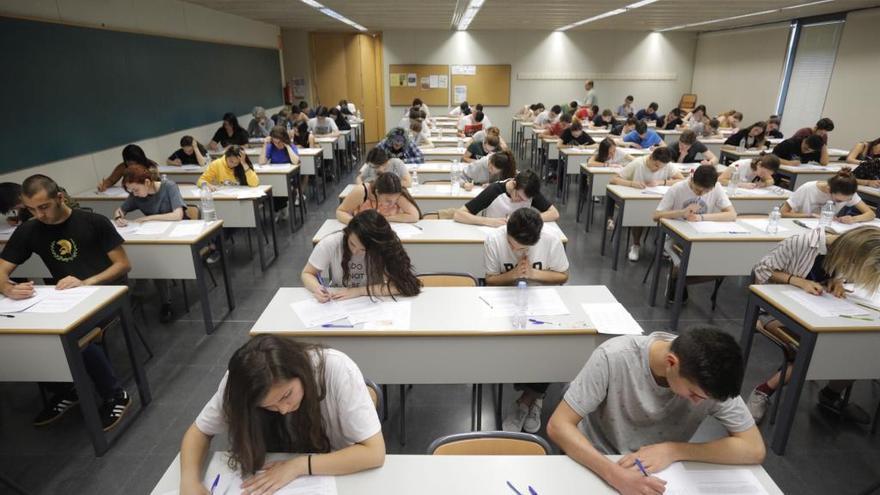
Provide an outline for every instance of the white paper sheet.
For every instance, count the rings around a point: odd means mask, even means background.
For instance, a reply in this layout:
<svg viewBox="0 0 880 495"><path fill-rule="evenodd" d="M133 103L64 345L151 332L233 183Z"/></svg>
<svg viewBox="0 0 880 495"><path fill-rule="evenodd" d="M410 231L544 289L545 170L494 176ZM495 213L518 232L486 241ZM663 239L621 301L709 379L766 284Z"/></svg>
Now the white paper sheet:
<svg viewBox="0 0 880 495"><path fill-rule="evenodd" d="M172 223L173 222L156 221L154 222L147 222L141 223L139 229L132 234L141 235L159 235L164 234Z"/></svg>
<svg viewBox="0 0 880 495"><path fill-rule="evenodd" d="M391 329L398 330L406 330L410 329L411 321L411 301L389 301L382 303L387 318L368 321L364 323L363 328L369 330Z"/></svg>
<svg viewBox="0 0 880 495"><path fill-rule="evenodd" d="M337 495L336 479L332 476L304 476L297 479L274 492L277 495ZM212 491L214 495L238 495L243 493L240 487L243 482L242 478L235 472L233 473L222 473L216 488ZM203 481L206 487L210 488L213 483L215 475L208 473Z"/></svg>
<svg viewBox="0 0 880 495"><path fill-rule="evenodd" d="M399 238L404 239L410 238L418 235L422 233L422 229L412 224L404 223L390 223L392 228L397 234Z"/></svg>
<svg viewBox="0 0 880 495"><path fill-rule="evenodd" d="M488 236L493 235L495 231L502 228L506 229L506 227L504 226L496 227L482 226L478 226L477 228Z"/></svg>
<svg viewBox="0 0 880 495"><path fill-rule="evenodd" d="M312 297L291 304L291 307L306 327L313 327L343 319L347 316L345 309L338 301L332 301L325 303L320 303Z"/></svg>
<svg viewBox="0 0 880 495"><path fill-rule="evenodd" d="M665 195L669 190L671 186L651 186L653 187L648 187L643 190L641 194L650 194Z"/></svg>
<svg viewBox="0 0 880 495"><path fill-rule="evenodd" d="M598 332L602 334L623 335L643 335L643 330L623 305L617 302L611 303L582 303L582 308L587 315Z"/></svg>
<svg viewBox="0 0 880 495"><path fill-rule="evenodd" d="M555 288L528 287L528 305L527 316L544 316L567 315L571 313L562 300ZM517 295L516 288L503 288L483 291L480 292L480 296L489 307L492 315L497 317L514 315L517 307L516 301Z"/></svg>
<svg viewBox="0 0 880 495"><path fill-rule="evenodd" d="M282 164L267 164L259 165L255 166L255 171L259 172L262 171L285 170L292 165L285 163Z"/></svg>
<svg viewBox="0 0 880 495"><path fill-rule="evenodd" d="M864 222L852 224L845 224L835 220L827 229L831 231L832 233L841 234L857 228L865 226L880 227L880 221L875 219L869 222ZM796 220L810 229L818 228L820 219L815 218L800 218Z"/></svg>
<svg viewBox="0 0 880 495"><path fill-rule="evenodd" d="M133 235L137 234L140 229L141 224L136 222L131 222L124 227L120 227L114 224L114 225L118 233L123 236L128 235Z"/></svg>
<svg viewBox="0 0 880 495"><path fill-rule="evenodd" d="M543 227L542 231L548 231L556 233L558 236L563 237L564 233L556 222L548 222L543 224Z"/></svg>
<svg viewBox="0 0 880 495"><path fill-rule="evenodd" d="M97 195L116 197L128 197L128 192L121 187L117 186L107 188L104 192L97 192Z"/></svg>
<svg viewBox="0 0 880 495"><path fill-rule="evenodd" d="M767 232L768 219L740 219L738 221L749 225L763 232ZM782 225L778 225L778 232L784 232L790 230Z"/></svg>
<svg viewBox="0 0 880 495"><path fill-rule="evenodd" d="M187 165L183 165L180 167L182 170L189 171L197 171L201 172L202 171L202 167L198 165L189 164Z"/></svg>
<svg viewBox="0 0 880 495"><path fill-rule="evenodd" d="M25 312L32 313L61 313L69 311L99 289L98 287L80 287L61 290L56 290L54 286L36 287L36 291L42 295L41 300L36 304L26 309Z"/></svg>
<svg viewBox="0 0 880 495"><path fill-rule="evenodd" d="M249 188L237 191L235 195L236 199L245 199L258 198L262 197L266 195L262 189L256 188Z"/></svg>
<svg viewBox="0 0 880 495"><path fill-rule="evenodd" d="M688 469L681 463L676 462L657 474L658 478L667 481L665 495L767 495L766 491L757 478L750 470L741 468L719 469Z"/></svg>
<svg viewBox="0 0 880 495"><path fill-rule="evenodd" d="M837 298L827 292L819 296L809 294L799 289L787 289L782 292L787 296L793 299L808 310L821 317L854 316L862 316L872 314L869 310L846 300L846 299Z"/></svg>
<svg viewBox="0 0 880 495"><path fill-rule="evenodd" d="M4 314L9 313L16 313L24 311L38 303L45 297L46 293L43 291L37 291L33 297L26 299L15 300L7 297L0 298L0 313Z"/></svg>
<svg viewBox="0 0 880 495"><path fill-rule="evenodd" d="M168 236L173 238L194 236L201 233L205 225L205 221L195 221L193 222L189 222L176 224L173 230L172 230Z"/></svg>
<svg viewBox="0 0 880 495"><path fill-rule="evenodd" d="M734 222L697 221L699 222L691 222L691 226L699 233L751 233L748 229Z"/></svg>

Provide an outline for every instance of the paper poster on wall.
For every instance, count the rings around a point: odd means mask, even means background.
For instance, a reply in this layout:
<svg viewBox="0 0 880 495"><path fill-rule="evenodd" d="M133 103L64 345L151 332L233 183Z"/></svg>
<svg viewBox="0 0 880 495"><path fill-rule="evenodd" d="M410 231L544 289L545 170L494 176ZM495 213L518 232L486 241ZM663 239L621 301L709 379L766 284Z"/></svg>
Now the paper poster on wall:
<svg viewBox="0 0 880 495"><path fill-rule="evenodd" d="M406 86L412 87L416 87L418 84L418 75L415 73L409 73L407 76L406 82Z"/></svg>
<svg viewBox="0 0 880 495"><path fill-rule="evenodd" d="M432 89L440 88L439 87L438 75L430 75L429 80L429 87Z"/></svg>
<svg viewBox="0 0 880 495"><path fill-rule="evenodd" d="M476 75L476 65L451 65L451 73L454 75Z"/></svg>
<svg viewBox="0 0 880 495"><path fill-rule="evenodd" d="M439 75L438 78L438 88L442 88L443 89L448 88L448 76L446 75Z"/></svg>
<svg viewBox="0 0 880 495"><path fill-rule="evenodd" d="M306 83L305 78L299 77L295 77L291 79L291 85L294 98L306 98Z"/></svg>
<svg viewBox="0 0 880 495"><path fill-rule="evenodd" d="M467 85L455 85L454 88L454 103L459 104L467 100Z"/></svg>
<svg viewBox="0 0 880 495"><path fill-rule="evenodd" d="M393 87L399 87L400 85L400 74L398 73L390 73L389 76L390 86Z"/></svg>
<svg viewBox="0 0 880 495"><path fill-rule="evenodd" d="M430 82L430 77L428 76L422 76L420 80L421 88L422 90L426 90L431 89Z"/></svg>

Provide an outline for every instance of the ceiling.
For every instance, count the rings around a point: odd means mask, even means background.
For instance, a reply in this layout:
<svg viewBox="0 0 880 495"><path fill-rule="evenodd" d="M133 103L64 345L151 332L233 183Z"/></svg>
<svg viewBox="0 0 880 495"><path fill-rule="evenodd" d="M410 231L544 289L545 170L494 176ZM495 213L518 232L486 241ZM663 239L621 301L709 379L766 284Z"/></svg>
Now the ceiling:
<svg viewBox="0 0 880 495"><path fill-rule="evenodd" d="M660 0L655 3L621 14L576 27L571 30L654 30L698 22L787 7L813 1L808 0ZM468 29L473 30L551 30L633 3L637 0L487 0ZM467 6L468 0L318 0L324 5L373 31L416 29L447 30L452 28L452 20L458 8L459 14ZM289 28L305 29L311 31L354 31L350 27L325 15L297 0L186 0L209 8ZM832 13L880 5L880 0L835 0L827 3L683 29L690 31L716 30Z"/></svg>

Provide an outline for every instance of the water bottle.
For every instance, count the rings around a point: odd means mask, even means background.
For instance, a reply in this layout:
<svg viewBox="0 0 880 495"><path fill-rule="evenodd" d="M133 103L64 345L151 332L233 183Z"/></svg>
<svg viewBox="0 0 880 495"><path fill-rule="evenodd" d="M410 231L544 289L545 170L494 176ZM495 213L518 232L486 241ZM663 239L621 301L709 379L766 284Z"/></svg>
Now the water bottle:
<svg viewBox="0 0 880 495"><path fill-rule="evenodd" d="M200 197L202 216L204 220L209 222L217 220L217 217L212 192L207 182L203 182L200 188Z"/></svg>
<svg viewBox="0 0 880 495"><path fill-rule="evenodd" d="M515 329L522 329L526 327L528 312L528 286L526 280L517 280L516 291L516 305L513 318L513 325Z"/></svg>
<svg viewBox="0 0 880 495"><path fill-rule="evenodd" d="M464 142L462 138L458 138L457 144L457 148L460 149L464 148Z"/></svg>
<svg viewBox="0 0 880 495"><path fill-rule="evenodd" d="M781 215L779 206L775 206L769 215L768 222L766 230L768 234L777 234L779 229L779 222Z"/></svg>
<svg viewBox="0 0 880 495"><path fill-rule="evenodd" d="M727 195L732 198L736 195L739 179L740 179L738 166L734 165L730 165L733 169L727 188Z"/></svg>
<svg viewBox="0 0 880 495"><path fill-rule="evenodd" d="M746 148L745 143L746 138L744 138L740 140L737 146L737 151L741 153L742 152L744 152Z"/></svg>
<svg viewBox="0 0 880 495"><path fill-rule="evenodd" d="M451 195L455 196L460 193L461 185L461 181L462 169L460 164L458 160L455 160L451 167Z"/></svg>
<svg viewBox="0 0 880 495"><path fill-rule="evenodd" d="M822 208L819 222L819 226L824 228L831 225L835 214L833 201L829 200Z"/></svg>
<svg viewBox="0 0 880 495"><path fill-rule="evenodd" d="M165 173L161 174L161 182L167 182L168 179L167 174L163 174Z"/></svg>
<svg viewBox="0 0 880 495"><path fill-rule="evenodd" d="M419 183L418 174L418 169L417 167L412 169L411 174L411 182L412 188L414 188L418 187Z"/></svg>
<svg viewBox="0 0 880 495"><path fill-rule="evenodd" d="M357 109L356 115L358 120L360 121L362 119L361 117L361 113L360 109Z"/></svg>

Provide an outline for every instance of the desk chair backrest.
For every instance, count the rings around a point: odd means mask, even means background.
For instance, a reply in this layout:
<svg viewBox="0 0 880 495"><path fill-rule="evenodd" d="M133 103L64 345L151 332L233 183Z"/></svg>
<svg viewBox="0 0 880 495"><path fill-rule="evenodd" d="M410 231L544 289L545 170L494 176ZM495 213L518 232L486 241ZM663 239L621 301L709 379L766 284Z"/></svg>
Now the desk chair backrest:
<svg viewBox="0 0 880 495"><path fill-rule="evenodd" d="M197 220L201 219L201 214L199 206L195 205L187 205L184 214L185 219L193 220Z"/></svg>
<svg viewBox="0 0 880 495"><path fill-rule="evenodd" d="M697 94L683 94L680 100L679 107L682 110L688 112L692 111L696 107L697 99Z"/></svg>
<svg viewBox="0 0 880 495"><path fill-rule="evenodd" d="M441 437L432 442L428 449L428 455L551 455L551 447L545 439L535 435L521 432L486 431L484 432L472 432L456 434Z"/></svg>
<svg viewBox="0 0 880 495"><path fill-rule="evenodd" d="M478 286L478 282L474 277L469 274L463 273L429 273L427 274L421 274L417 277L422 283L423 287L474 287Z"/></svg>
<svg viewBox="0 0 880 495"><path fill-rule="evenodd" d="M365 383L367 387L370 397L373 402L377 412L382 410L384 402L384 396L380 387L370 379L365 378Z"/></svg>

